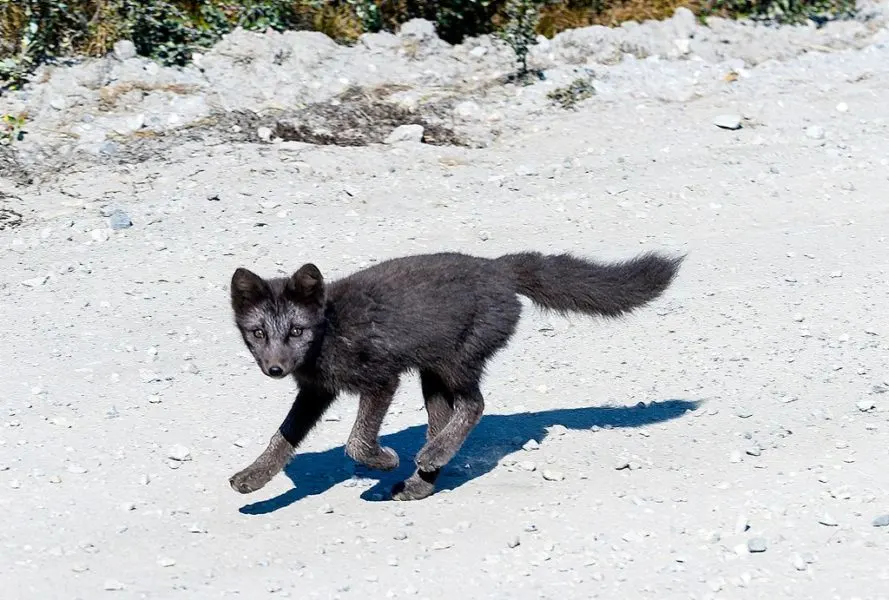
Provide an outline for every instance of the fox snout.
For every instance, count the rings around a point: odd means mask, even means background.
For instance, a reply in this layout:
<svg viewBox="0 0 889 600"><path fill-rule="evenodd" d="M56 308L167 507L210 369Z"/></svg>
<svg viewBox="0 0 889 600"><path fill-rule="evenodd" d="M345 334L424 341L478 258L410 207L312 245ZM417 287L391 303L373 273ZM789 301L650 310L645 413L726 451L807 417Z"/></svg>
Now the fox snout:
<svg viewBox="0 0 889 600"><path fill-rule="evenodd" d="M281 357L261 357L257 357L257 362L264 374L275 379L279 379L288 375L293 371L294 367L291 361L286 360Z"/></svg>

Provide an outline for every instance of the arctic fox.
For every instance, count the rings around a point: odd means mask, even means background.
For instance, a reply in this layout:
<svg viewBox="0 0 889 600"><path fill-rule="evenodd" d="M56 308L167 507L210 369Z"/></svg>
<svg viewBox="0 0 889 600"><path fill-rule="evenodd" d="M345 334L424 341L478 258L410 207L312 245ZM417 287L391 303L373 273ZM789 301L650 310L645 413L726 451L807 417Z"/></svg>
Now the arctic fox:
<svg viewBox="0 0 889 600"><path fill-rule="evenodd" d="M416 500L432 495L440 470L452 459L483 415L484 401L480 386L486 362L510 340L522 312L518 294L528 297L536 306L561 313L573 312L610 317L621 316L659 297L674 279L684 258L648 253L617 263L601 263L566 254L548 255L526 251L491 259L453 253L417 255L387 260L328 284L315 264L306 263L289 278L265 279L241 267L234 272L231 283L231 302L237 327L263 373L274 378L295 377L299 390L291 409L263 453L249 466L230 478L231 487L242 494L259 490L287 465L302 441L340 392L359 395L357 417L344 449L350 457L372 469L393 470L400 464L398 454L378 442L380 428L399 382L400 374L418 370L428 418L426 442L415 458L416 472L392 489L393 500Z"/></svg>

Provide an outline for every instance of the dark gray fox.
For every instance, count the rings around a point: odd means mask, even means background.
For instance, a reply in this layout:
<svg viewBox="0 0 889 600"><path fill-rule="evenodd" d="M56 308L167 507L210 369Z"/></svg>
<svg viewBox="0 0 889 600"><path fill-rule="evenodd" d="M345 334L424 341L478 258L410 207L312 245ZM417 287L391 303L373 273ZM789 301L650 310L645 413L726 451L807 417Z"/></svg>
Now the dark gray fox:
<svg viewBox="0 0 889 600"><path fill-rule="evenodd" d="M397 468L400 457L390 448L379 445L379 431L403 372L418 370L428 418L426 442L415 458L416 472L392 488L393 500L416 500L432 495L440 470L453 458L483 414L484 400L479 387L487 361L506 344L515 331L522 309L517 293L526 296L539 307L562 313L575 312L616 318L655 299L670 285L684 258L647 253L623 262L600 263L565 254L553 255L525 252L489 259L452 252L393 258L326 284L317 266L307 262L289 278L264 279L241 267L234 272L231 283L231 300L237 327L263 373L275 379L293 375L299 390L293 405L264 452L251 465L230 478L231 487L242 494L258 490L285 467L304 438L341 391L359 395L357 417L345 446L346 454L367 467L383 471Z"/></svg>

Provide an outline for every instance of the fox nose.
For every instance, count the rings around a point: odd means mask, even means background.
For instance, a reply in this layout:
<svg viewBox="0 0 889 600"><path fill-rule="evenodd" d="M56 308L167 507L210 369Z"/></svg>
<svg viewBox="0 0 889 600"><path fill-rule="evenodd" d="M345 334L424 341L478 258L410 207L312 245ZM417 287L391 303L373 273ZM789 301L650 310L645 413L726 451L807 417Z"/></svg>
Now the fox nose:
<svg viewBox="0 0 889 600"><path fill-rule="evenodd" d="M270 375L274 377L278 377L282 376L284 372L282 368L279 366L275 365L268 368L269 375Z"/></svg>

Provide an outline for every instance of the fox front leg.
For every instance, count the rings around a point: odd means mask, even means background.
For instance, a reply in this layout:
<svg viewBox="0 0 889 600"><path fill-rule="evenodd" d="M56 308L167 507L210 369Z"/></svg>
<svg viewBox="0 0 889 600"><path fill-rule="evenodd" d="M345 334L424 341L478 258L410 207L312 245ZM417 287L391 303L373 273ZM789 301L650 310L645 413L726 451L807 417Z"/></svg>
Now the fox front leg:
<svg viewBox="0 0 889 600"><path fill-rule="evenodd" d="M276 475L284 469L295 453L296 449L308 433L312 429L335 398L333 394L314 388L301 388L290 410L278 430L272 437L267 447L251 465L229 478L229 483L233 490L243 494L253 492L262 488Z"/></svg>
<svg viewBox="0 0 889 600"><path fill-rule="evenodd" d="M389 408L398 385L399 380L395 379L379 389L361 394L356 419L346 444L345 449L347 455L359 463L371 469L385 471L395 470L399 464L399 457L392 448L380 446L378 437L385 415Z"/></svg>

